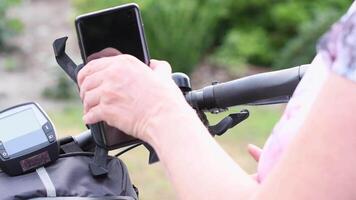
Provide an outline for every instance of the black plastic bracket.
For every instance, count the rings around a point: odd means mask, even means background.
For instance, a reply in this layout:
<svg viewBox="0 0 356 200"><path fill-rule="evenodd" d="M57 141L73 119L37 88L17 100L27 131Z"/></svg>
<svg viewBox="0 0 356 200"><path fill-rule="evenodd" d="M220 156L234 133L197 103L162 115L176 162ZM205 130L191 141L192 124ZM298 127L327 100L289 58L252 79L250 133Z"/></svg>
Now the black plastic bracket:
<svg viewBox="0 0 356 200"><path fill-rule="evenodd" d="M74 82L77 83L77 74L79 70L78 67L73 61L66 53L65 50L66 46L66 42L68 38L69 37L61 37L63 38L56 39L53 43L53 47L55 55L56 60L59 65Z"/></svg>
<svg viewBox="0 0 356 200"><path fill-rule="evenodd" d="M153 147L146 143L143 143L143 144L149 152L149 164L151 164L155 163L159 161L158 155L157 154L153 148Z"/></svg>
<svg viewBox="0 0 356 200"><path fill-rule="evenodd" d="M98 145L102 142L101 133L101 129L99 124L95 124L89 126L91 133L96 144L93 161L90 163L89 167L93 176L102 176L108 174L107 164L108 154L108 150L101 145ZM55 55L56 60L59 65L72 80L77 84L77 75L80 70L84 65L76 65L72 59L65 53L66 43L68 37L61 37L63 38L56 39L53 43L53 47Z"/></svg>
<svg viewBox="0 0 356 200"><path fill-rule="evenodd" d="M93 176L102 176L108 173L107 165L108 151L105 147L102 136L103 130L103 126L99 123L87 126L91 131L92 136L96 145L94 153L94 157L92 162L89 167ZM66 44L68 37L57 38L53 43L53 47L56 60L59 65L70 78L77 84L77 76L79 72L84 66L83 64L78 65L67 55L65 51L66 47ZM146 144L144 146L148 149L149 153L149 163L151 164L159 161L158 157L153 148L150 145Z"/></svg>
<svg viewBox="0 0 356 200"><path fill-rule="evenodd" d="M91 174L95 177L103 176L107 175L108 171L107 164L108 150L105 149L98 146L96 146L95 149L94 153L94 157L92 161L89 165L89 170L90 168Z"/></svg>
<svg viewBox="0 0 356 200"><path fill-rule="evenodd" d="M226 117L217 124L212 126L209 126L208 129L211 134L211 135L215 136L216 135L220 136L224 134L227 130L232 128L249 117L249 111L245 109L246 110L243 110L238 113L231 114Z"/></svg>

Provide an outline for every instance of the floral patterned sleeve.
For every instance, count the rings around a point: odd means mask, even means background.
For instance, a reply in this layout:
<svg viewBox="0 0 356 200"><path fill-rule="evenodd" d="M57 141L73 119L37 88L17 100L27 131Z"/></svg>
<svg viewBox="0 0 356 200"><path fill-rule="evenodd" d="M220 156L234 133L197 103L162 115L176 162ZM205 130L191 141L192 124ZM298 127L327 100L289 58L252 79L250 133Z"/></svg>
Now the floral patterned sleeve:
<svg viewBox="0 0 356 200"><path fill-rule="evenodd" d="M334 24L330 31L325 34L320 40L318 46L318 53L321 53L329 66L328 67L333 71L351 80L356 81L356 4L355 2L348 12L338 23Z"/></svg>

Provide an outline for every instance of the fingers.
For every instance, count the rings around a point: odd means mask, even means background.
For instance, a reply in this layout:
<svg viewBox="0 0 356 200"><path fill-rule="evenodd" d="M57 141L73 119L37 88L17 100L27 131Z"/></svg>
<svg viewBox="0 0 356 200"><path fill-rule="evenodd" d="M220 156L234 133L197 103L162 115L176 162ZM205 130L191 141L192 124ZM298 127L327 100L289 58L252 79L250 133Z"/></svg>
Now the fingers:
<svg viewBox="0 0 356 200"><path fill-rule="evenodd" d="M84 79L91 75L101 71L114 64L117 66L125 66L126 63L127 65L128 60L133 60L138 61L138 59L130 55L123 54L112 57L105 57L94 60L93 60L86 65L78 74L77 80L80 87L84 80Z"/></svg>
<svg viewBox="0 0 356 200"><path fill-rule="evenodd" d="M153 71L165 76L170 76L172 72L172 69L169 63L165 61L161 61L152 59L150 62L150 66Z"/></svg>
<svg viewBox="0 0 356 200"><path fill-rule="evenodd" d="M103 77L98 75L90 75L85 78L80 86L80 95L81 99L84 99L85 97L85 93L98 87L103 83Z"/></svg>
<svg viewBox="0 0 356 200"><path fill-rule="evenodd" d="M80 95L83 101L84 107L84 114L83 119L86 124L92 124L100 121L113 120L108 115L102 114L110 112L113 108L112 102L110 103L105 101L114 99L116 103L115 106L123 104L118 100L117 93L113 94L106 92L111 91L112 87L116 88L120 87L120 76L112 76L113 73L131 77L133 79L142 72L151 71L146 74L153 73L157 73L165 77L171 77L171 69L170 64L164 61L152 60L150 66L152 71L140 61L136 58L128 55L121 55L113 57L107 57L94 60L88 63L78 74L78 84L80 88ZM133 70L131 69L140 69L140 67L147 71Z"/></svg>
<svg viewBox="0 0 356 200"><path fill-rule="evenodd" d="M96 123L100 121L104 121L104 118L103 111L100 104L96 106L91 108L83 117L83 122L84 120L85 124L92 124Z"/></svg>
<svg viewBox="0 0 356 200"><path fill-rule="evenodd" d="M85 93L83 100L84 108L84 114L85 114L92 108L100 104L100 98L101 96L99 90L101 89L99 88L92 90Z"/></svg>
<svg viewBox="0 0 356 200"><path fill-rule="evenodd" d="M105 58L103 58L91 61L79 71L77 78L78 85L81 86L85 78L106 68L110 63L110 59L108 59L109 57Z"/></svg>
<svg viewBox="0 0 356 200"><path fill-rule="evenodd" d="M251 144L249 144L248 147L248 151L250 155L254 158L254 161L255 159L257 163L258 162L260 158L262 151L263 150L255 145Z"/></svg>

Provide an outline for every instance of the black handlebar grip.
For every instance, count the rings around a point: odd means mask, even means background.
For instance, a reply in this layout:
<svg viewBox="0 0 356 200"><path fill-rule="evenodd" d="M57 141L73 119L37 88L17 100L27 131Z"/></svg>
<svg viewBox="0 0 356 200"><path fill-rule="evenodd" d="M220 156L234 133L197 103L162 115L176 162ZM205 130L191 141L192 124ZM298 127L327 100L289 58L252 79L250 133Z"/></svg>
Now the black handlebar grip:
<svg viewBox="0 0 356 200"><path fill-rule="evenodd" d="M195 108L202 110L207 110L217 108L225 108L233 106L246 104L260 100L292 95L296 87L303 76L307 66L301 66L288 69L265 73L258 74L227 82L209 86L197 91L193 91L187 94L186 97L187 101Z"/></svg>

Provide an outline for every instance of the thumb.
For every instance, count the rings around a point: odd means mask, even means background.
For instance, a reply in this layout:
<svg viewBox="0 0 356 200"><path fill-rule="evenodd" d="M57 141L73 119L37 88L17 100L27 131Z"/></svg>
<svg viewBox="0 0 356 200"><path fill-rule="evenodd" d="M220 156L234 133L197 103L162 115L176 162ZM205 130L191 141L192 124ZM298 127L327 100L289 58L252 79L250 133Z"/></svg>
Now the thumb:
<svg viewBox="0 0 356 200"><path fill-rule="evenodd" d="M105 57L110 57L119 55L123 54L118 50L110 47L108 48L106 48L98 52L94 53L87 57L88 62L92 61L93 60Z"/></svg>

